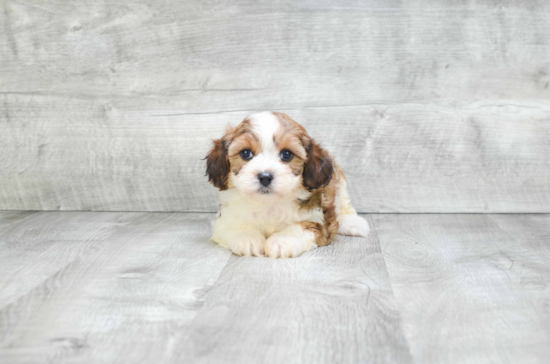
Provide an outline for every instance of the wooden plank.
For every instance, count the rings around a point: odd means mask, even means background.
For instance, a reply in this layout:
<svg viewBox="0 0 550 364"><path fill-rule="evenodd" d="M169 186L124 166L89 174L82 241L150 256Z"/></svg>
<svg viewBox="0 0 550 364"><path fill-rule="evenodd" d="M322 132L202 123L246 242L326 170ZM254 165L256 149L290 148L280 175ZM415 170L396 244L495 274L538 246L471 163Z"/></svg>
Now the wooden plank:
<svg viewBox="0 0 550 364"><path fill-rule="evenodd" d="M2 232L6 228L18 223L27 217L37 213L36 211L0 211L0 228Z"/></svg>
<svg viewBox="0 0 550 364"><path fill-rule="evenodd" d="M185 93L187 99L178 105L190 112L206 112L257 108L270 100L289 107L363 104L367 102L473 101L481 99L525 101L548 100L548 64L550 29L547 19L550 7L547 2L488 1L483 4L458 4L454 1L434 2L349 2L345 5L330 1L316 2L304 1L294 2L212 1L207 5L197 0L159 4L155 0L76 4L46 0L39 3L6 1L2 15L7 31L1 35L2 91L95 96L133 94L160 97Z"/></svg>
<svg viewBox="0 0 550 364"><path fill-rule="evenodd" d="M518 244L526 247L535 252L537 256L546 261L550 260L550 218L545 214L537 214L533 215L529 214L492 214L488 217L495 222L499 227L513 237L520 237Z"/></svg>
<svg viewBox="0 0 550 364"><path fill-rule="evenodd" d="M40 255L54 267L61 260L69 261L64 250L78 250L79 254L38 285L0 310L0 361L8 363L69 362L87 363L110 362L138 363L157 361L172 350L172 336L186 328L202 305L206 295L227 262L231 253L208 241L211 215L154 213L138 214L45 213L36 217L66 218L74 223L52 225L40 234L21 234L20 241L12 244L22 245L23 253L17 257L20 264L25 264L26 257L32 257L28 271L43 270L34 257ZM96 242L109 225L119 227L100 243ZM60 255L58 260L53 251L46 254L53 246L39 237L46 237L58 243L56 248ZM25 231L41 223L30 220L14 230ZM94 234L90 233L91 227L107 226ZM13 256L1 261L15 260ZM25 277L17 277L20 282Z"/></svg>
<svg viewBox="0 0 550 364"><path fill-rule="evenodd" d="M236 362L393 362L515 362L544 363L549 354L550 250L550 215L376 215L369 219L374 233L366 239L339 236L333 244L290 260L230 257L230 253L208 241L211 214L32 212L0 212L0 363L44 362Z"/></svg>
<svg viewBox="0 0 550 364"><path fill-rule="evenodd" d="M233 256L210 292L207 301L189 328L188 335L183 335L172 358L173 362L185 361L195 363L357 363L361 362L378 363L410 363L411 359L402 331L392 292L378 242L375 238L358 238L338 236L332 244L304 254L298 258L286 260L271 260L267 258L256 258L250 259Z"/></svg>
<svg viewBox="0 0 550 364"><path fill-rule="evenodd" d="M505 218L482 215L376 215L374 220L392 285L403 320L404 329L414 360L420 363L437 362L474 363L546 363L550 354L550 318L548 307L550 300L550 256L548 252L548 235L550 231L550 215L521 217L515 214ZM494 221L514 221L517 226L525 223L523 229L504 229ZM537 238L529 237L531 223L538 225Z"/></svg>
<svg viewBox="0 0 550 364"><path fill-rule="evenodd" d="M197 2L115 1L78 4L57 1L21 2L6 0L0 16L5 29L0 35L0 181L0 209L144 211L213 211L217 208L214 189L205 187L203 158L211 139L220 135L226 122L236 123L252 110L283 110L307 126L313 136L335 151L350 174L350 189L360 212L550 212L550 67L550 2L486 1L481 3L376 1L339 3L330 1L267 2L227 1Z"/></svg>
<svg viewBox="0 0 550 364"><path fill-rule="evenodd" d="M334 108L318 108L288 111L337 157L347 172L352 200L359 211L399 212L548 212L550 201L550 105L532 107L504 107L479 103L464 108L423 105L380 105ZM249 112L158 117L159 109L171 109L171 102L140 99L97 100L71 99L41 96L11 96L10 123L0 124L0 138L9 138L4 144L4 158L0 158L0 167L4 172L0 177L0 209L68 210L217 211L217 193L204 176L204 159L213 138L220 137L227 122L238 123ZM62 102L65 112L61 120L55 105ZM107 103L111 111L105 120L101 111ZM71 125L69 120L80 120Z"/></svg>
<svg viewBox="0 0 550 364"><path fill-rule="evenodd" d="M5 212L0 214L0 308L5 307L36 287L72 262L79 259L104 244L106 240L116 232L136 220L141 214L117 213L65 213Z"/></svg>

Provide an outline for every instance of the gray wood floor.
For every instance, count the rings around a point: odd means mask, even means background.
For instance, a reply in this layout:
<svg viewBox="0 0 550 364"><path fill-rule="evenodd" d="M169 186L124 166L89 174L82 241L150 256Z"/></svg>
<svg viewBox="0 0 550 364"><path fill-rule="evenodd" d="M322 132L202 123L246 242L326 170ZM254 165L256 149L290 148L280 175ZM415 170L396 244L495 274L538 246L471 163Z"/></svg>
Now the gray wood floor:
<svg viewBox="0 0 550 364"><path fill-rule="evenodd" d="M213 214L173 213L61 212L0 212L0 363L121 363L224 362L247 363L486 363L547 363L550 357L550 215L407 215L387 214L367 216L374 229L369 239L338 236L333 244L290 260L238 257L208 241Z"/></svg>

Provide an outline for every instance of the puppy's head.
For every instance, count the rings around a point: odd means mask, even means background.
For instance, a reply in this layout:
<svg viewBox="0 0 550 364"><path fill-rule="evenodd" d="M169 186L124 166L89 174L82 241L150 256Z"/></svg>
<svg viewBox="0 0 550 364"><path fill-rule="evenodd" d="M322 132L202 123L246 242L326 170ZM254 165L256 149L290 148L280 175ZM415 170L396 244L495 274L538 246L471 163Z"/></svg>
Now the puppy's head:
<svg viewBox="0 0 550 364"><path fill-rule="evenodd" d="M274 112L263 112L250 115L235 128L229 128L223 137L214 141L214 145L207 157L207 174L210 182L221 190L235 188L253 198L282 198L304 188L310 191L324 187L330 182L333 172L333 164L327 152L320 147L307 133L305 129L285 114Z"/></svg>

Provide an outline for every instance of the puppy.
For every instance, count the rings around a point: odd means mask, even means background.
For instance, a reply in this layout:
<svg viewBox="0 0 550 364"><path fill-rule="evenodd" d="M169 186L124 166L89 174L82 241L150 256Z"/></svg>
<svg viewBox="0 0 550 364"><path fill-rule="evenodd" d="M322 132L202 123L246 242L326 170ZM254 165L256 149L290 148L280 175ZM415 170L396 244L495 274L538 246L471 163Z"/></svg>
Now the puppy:
<svg viewBox="0 0 550 364"><path fill-rule="evenodd" d="M274 112L263 112L250 115L235 128L228 127L224 136L214 141L213 146L206 158L207 162L206 174L210 182L221 191L219 197L220 209L211 240L239 255L250 256L267 256L273 258L297 257L304 252L329 244L337 232L342 235L367 236L369 232L368 223L357 215L351 204L343 171L317 142L309 136L304 128L285 114Z"/></svg>

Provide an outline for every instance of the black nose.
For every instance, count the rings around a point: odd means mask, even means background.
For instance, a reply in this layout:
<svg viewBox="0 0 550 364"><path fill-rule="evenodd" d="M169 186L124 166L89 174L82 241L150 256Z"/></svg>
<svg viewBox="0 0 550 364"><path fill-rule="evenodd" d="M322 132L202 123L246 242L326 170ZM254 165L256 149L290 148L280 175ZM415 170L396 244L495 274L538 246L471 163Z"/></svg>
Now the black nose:
<svg viewBox="0 0 550 364"><path fill-rule="evenodd" d="M273 175L270 173L260 173L259 175L258 173L258 178L261 184L265 187L269 186L273 179Z"/></svg>

